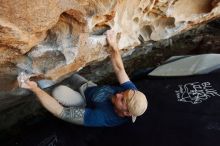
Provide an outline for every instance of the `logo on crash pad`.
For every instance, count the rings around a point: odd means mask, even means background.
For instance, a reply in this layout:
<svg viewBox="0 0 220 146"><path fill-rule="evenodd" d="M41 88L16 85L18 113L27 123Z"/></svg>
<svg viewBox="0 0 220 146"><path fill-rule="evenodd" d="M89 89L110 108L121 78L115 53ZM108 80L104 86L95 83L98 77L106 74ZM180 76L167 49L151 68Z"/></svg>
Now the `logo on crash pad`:
<svg viewBox="0 0 220 146"><path fill-rule="evenodd" d="M179 89L175 91L177 96L178 101L183 102L189 102L193 104L198 104L206 100L211 97L216 96L220 96L220 95L212 86L210 82L194 82L192 83L188 83L180 85L178 85Z"/></svg>

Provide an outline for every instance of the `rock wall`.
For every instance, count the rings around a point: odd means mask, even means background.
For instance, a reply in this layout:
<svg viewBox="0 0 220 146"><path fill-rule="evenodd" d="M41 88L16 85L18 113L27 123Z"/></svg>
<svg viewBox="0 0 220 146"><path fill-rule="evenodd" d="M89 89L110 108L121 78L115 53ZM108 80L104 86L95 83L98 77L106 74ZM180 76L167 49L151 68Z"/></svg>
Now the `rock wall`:
<svg viewBox="0 0 220 146"><path fill-rule="evenodd" d="M105 30L112 29L119 34L117 36L119 48L123 50L123 53L138 45L142 42L152 40L157 41L168 38L201 24L220 17L220 0L196 0L192 1L186 0L98 0L86 0L82 1L78 0L23 0L0 0L0 93L12 92L19 90L16 78L20 72L25 71L28 73L38 74L42 78L46 78L58 82L64 79L74 72L79 70L92 62L101 60L109 56L106 51L107 47Z"/></svg>

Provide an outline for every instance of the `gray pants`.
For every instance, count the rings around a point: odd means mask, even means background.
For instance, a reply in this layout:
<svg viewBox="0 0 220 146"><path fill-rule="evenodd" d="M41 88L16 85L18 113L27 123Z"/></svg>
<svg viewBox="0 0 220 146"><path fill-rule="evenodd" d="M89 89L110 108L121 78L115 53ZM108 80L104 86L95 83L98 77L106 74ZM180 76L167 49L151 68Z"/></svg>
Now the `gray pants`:
<svg viewBox="0 0 220 146"><path fill-rule="evenodd" d="M73 83L79 83L77 84L81 86L78 87L79 92L76 91L72 89L67 86L61 85L55 88L52 92L52 94L56 100L60 103L65 106L63 109L63 110L59 116L59 118L64 120L68 122L80 125L83 125L84 119L84 115L86 103L84 92L89 87L97 86L96 84L90 81L86 80L82 77L78 75L77 76L77 81L73 82ZM75 88L77 89L77 85L75 84ZM83 78L83 80L80 79ZM81 82L84 81L86 82Z"/></svg>
<svg viewBox="0 0 220 146"><path fill-rule="evenodd" d="M70 79L74 89L72 89L67 86L61 85L55 88L52 92L53 97L60 103L65 106L84 106L86 105L85 98L85 93L84 95L85 90L89 87L97 86L97 84L96 84L91 81L86 80L86 79L81 76L77 74L74 74L74 75L70 77Z"/></svg>

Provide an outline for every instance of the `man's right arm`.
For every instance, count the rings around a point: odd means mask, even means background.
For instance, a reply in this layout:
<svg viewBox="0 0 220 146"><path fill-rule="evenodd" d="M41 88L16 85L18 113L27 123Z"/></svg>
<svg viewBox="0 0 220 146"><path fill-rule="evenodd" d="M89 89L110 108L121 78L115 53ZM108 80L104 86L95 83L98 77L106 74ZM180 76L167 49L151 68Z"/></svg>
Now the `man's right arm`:
<svg viewBox="0 0 220 146"><path fill-rule="evenodd" d="M130 81L130 80L125 70L124 66L119 49L116 42L116 35L113 30L108 30L107 33L107 39L109 44L111 48L111 60L113 67L114 70L118 80L120 84L122 84L128 81Z"/></svg>

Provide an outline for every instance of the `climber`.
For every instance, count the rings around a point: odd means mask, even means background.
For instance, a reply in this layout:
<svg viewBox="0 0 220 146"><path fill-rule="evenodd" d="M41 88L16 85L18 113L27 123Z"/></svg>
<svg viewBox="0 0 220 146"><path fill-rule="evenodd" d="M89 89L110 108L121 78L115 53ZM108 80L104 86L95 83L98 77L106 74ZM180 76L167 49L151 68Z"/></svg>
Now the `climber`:
<svg viewBox="0 0 220 146"><path fill-rule="evenodd" d="M87 80L81 76L77 74L72 75L70 78L74 85L72 86L78 87L78 92L66 86L62 85L55 88L52 93L53 97L48 94L39 87L38 87L37 83L28 79L22 82L20 86L24 88L28 89L34 92L40 101L43 106L50 112L57 117L64 120L75 124L92 127L110 127L120 125L130 121L135 122L137 116L141 115L146 111L148 103L146 98L144 94L137 90L135 86L130 80L125 70L119 50L117 46L116 38L116 34L111 30L107 30L107 41L110 46L111 50L111 59L115 73L120 84L119 86L108 86L110 85L98 86L92 82Z"/></svg>

